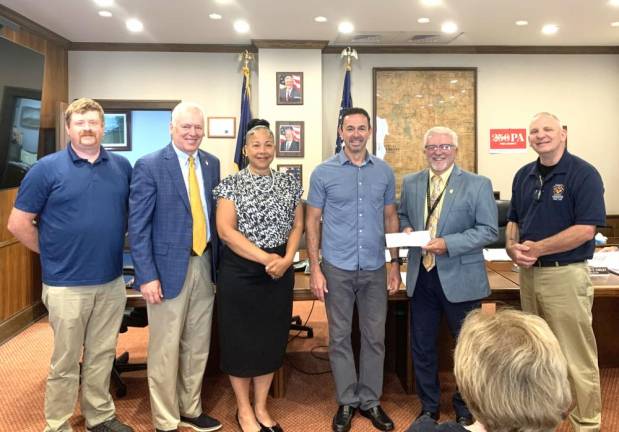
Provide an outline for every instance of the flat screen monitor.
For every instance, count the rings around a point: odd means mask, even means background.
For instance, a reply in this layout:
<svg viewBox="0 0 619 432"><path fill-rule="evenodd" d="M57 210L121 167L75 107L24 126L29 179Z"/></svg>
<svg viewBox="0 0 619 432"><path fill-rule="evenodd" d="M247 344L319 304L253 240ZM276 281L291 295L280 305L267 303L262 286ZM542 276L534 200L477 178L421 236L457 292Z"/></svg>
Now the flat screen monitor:
<svg viewBox="0 0 619 432"><path fill-rule="evenodd" d="M39 142L41 103L41 96L44 66L44 55L0 37L0 189L18 187L29 168L35 163L39 155Z"/></svg>

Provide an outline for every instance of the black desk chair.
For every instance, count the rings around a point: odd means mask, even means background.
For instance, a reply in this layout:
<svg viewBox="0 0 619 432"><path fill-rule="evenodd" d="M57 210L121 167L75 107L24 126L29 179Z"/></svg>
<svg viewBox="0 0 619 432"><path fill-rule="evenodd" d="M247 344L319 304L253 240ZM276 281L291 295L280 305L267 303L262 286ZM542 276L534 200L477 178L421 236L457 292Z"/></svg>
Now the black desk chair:
<svg viewBox="0 0 619 432"><path fill-rule="evenodd" d="M510 200L496 200L498 215L498 231L499 231L497 240L491 244L487 245L486 248L505 248L505 232L508 221L507 218L510 204Z"/></svg>
<svg viewBox="0 0 619 432"><path fill-rule="evenodd" d="M306 332L305 338L313 338L313 331L312 327L307 325L303 325L300 315L293 315L291 318L290 331L299 331L299 335L302 332ZM302 234L299 245L299 250L306 249L305 233Z"/></svg>
<svg viewBox="0 0 619 432"><path fill-rule="evenodd" d="M116 358L113 365L111 373L111 380L116 388L115 395L119 398L124 397L127 393L127 387L121 376L122 373L147 369L147 363L129 363L129 352L126 351ZM136 307L134 308L126 308L119 331L119 333L126 333L129 327L146 327L148 324L148 320L146 307ZM129 290L133 288L135 274L128 248L125 248L125 252L123 258L123 276L125 279L126 286Z"/></svg>

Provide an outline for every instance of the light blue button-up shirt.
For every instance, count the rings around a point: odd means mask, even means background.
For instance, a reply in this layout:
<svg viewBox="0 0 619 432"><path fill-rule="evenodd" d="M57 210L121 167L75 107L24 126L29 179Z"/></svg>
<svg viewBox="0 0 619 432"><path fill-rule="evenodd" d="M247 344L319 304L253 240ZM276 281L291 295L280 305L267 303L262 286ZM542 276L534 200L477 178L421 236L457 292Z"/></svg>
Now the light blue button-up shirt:
<svg viewBox="0 0 619 432"><path fill-rule="evenodd" d="M196 178L198 183L201 201L206 221L207 243L210 239L210 229L208 217L208 209L207 202L205 198L204 184L201 165L199 157L199 153L197 150L190 156L194 156L195 164ZM186 189L188 198L189 196L189 155L186 153L180 150L173 143L172 147L177 155ZM206 160L205 164L209 164Z"/></svg>
<svg viewBox="0 0 619 432"><path fill-rule="evenodd" d="M321 247L323 258L331 264L343 270L376 270L385 264L385 245L384 206L395 203L395 179L392 169L382 160L368 153L362 166L354 165L342 151L319 165L311 175L307 204L321 209L323 217Z"/></svg>

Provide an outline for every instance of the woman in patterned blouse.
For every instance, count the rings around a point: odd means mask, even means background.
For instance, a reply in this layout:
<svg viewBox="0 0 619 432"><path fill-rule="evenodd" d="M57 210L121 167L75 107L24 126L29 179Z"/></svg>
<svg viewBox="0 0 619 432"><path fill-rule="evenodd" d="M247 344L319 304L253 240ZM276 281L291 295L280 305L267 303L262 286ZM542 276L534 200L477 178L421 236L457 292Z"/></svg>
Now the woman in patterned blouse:
<svg viewBox="0 0 619 432"><path fill-rule="evenodd" d="M278 432L282 430L267 411L267 398L274 371L282 366L292 311L292 294L294 279L292 264L303 230L303 209L301 201L302 191L298 181L291 175L274 171L270 166L275 154L274 136L265 120L253 120L249 125L244 149L249 163L248 167L226 178L212 191L217 199L217 230L225 245L219 269L217 298L222 370L228 374L236 397L237 407L237 421L244 432ZM250 387L253 382L254 407L250 401Z"/></svg>

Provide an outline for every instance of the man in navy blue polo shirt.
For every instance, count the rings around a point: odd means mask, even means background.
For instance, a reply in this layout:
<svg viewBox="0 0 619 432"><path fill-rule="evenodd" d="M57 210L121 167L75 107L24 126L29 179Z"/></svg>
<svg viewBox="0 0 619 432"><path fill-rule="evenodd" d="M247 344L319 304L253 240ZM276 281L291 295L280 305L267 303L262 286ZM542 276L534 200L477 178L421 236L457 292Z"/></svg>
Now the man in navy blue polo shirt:
<svg viewBox="0 0 619 432"><path fill-rule="evenodd" d="M399 224L395 203L395 179L392 169L383 161L368 153L366 145L371 133L369 113L360 108L350 108L344 112L338 131L345 145L342 151L319 165L312 174L307 202L306 233L311 270L309 287L319 300L325 301L329 327L329 355L339 407L331 425L335 432L345 432L350 429L352 417L357 409L377 428L384 431L393 430L394 424L380 406L383 382L385 324L387 309L387 295L398 291L401 281L397 250L391 250L392 262L388 277L385 268L385 233L398 232ZM354 304L358 307L361 344L358 377L351 345L351 330ZM319 260L319 245L322 245L322 266ZM320 226L322 217L322 237Z"/></svg>
<svg viewBox="0 0 619 432"><path fill-rule="evenodd" d="M80 358L83 352L81 375L81 411L86 421L87 430L94 432L131 432L131 428L116 419L114 403L108 390L118 333L125 305L125 286L122 276L122 254L126 229L131 166L125 158L105 150L100 145L104 132L104 114L100 104L84 97L71 103L65 113L66 129L71 142L66 149L45 157L32 167L22 182L7 227L26 247L40 254L43 285L42 300L49 312L49 321L54 333L54 344L45 397L46 431L72 431L69 420L74 410L80 384Z"/></svg>
<svg viewBox="0 0 619 432"><path fill-rule="evenodd" d="M570 414L570 420L576 431L599 431L601 420L601 400L596 341L592 327L593 290L585 260L593 256L596 226L605 224L604 188L601 178L595 167L566 151L566 134L557 117L549 113L538 113L533 119L529 129L529 143L539 156L537 160L526 165L517 172L513 182L511 204L506 233L506 249L513 261L520 266L520 288L522 309L543 316L555 334L568 361L569 374L576 407Z"/></svg>

